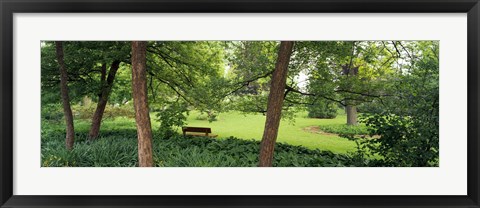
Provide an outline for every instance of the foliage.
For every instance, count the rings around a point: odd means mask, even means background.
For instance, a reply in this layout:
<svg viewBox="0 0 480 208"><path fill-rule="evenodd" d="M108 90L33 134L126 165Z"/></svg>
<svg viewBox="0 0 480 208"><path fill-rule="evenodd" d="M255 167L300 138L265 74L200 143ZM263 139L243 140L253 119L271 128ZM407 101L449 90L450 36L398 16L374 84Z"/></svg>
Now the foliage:
<svg viewBox="0 0 480 208"><path fill-rule="evenodd" d="M149 79L149 101L159 106L171 106L173 101L184 103L190 107L205 112L219 112L223 111L222 101L225 93L224 88L226 81L223 76L224 68L224 52L221 43L216 41L157 41L149 43L147 50L147 67Z"/></svg>
<svg viewBox="0 0 480 208"><path fill-rule="evenodd" d="M233 41L226 43L227 58L226 58L228 65L226 77L229 79L229 83L226 87L230 91L227 95L227 110L233 110L240 111L246 114L260 114L265 115L267 108L267 103L269 92L271 76L275 67L279 45L279 41ZM282 119L294 122L294 114L304 107L296 103L301 99L300 96L286 92L285 99L282 110ZM298 76L303 66L301 63L293 63L291 60L288 70L287 82L291 85L296 85L298 80Z"/></svg>
<svg viewBox="0 0 480 208"><path fill-rule="evenodd" d="M65 55L64 59L68 73L69 91L70 99L75 102L81 100L85 95L96 99L98 95L101 86L100 75L100 69L102 64L110 65L115 59L125 63L129 63L130 46L128 42L118 41L66 41L64 44L64 51ZM50 103L59 102L60 98L59 87L59 76L58 65L56 61L55 45L53 41L43 42L41 50L41 73L42 95L42 103ZM129 98L129 90L127 94L123 89L123 97ZM123 63L119 71L125 70ZM120 92L116 92L118 97ZM121 85L121 87L126 85Z"/></svg>
<svg viewBox="0 0 480 208"><path fill-rule="evenodd" d="M261 95L253 95L249 94L241 96L230 98L230 102L232 103L230 106L232 110L234 110L242 112L245 114L255 114L260 113L264 115L265 115L267 106L268 94L264 93Z"/></svg>
<svg viewBox="0 0 480 208"><path fill-rule="evenodd" d="M344 106L348 105L355 106L368 102L373 102L377 98L383 96L383 88L388 84L388 80L393 72L393 66L398 57L394 54L389 53L394 46L385 41L338 41L320 42L322 41L297 43L297 51L298 55L295 58L297 62L306 62L308 67L306 74L308 78L307 92L303 95L308 95L314 98L314 100L325 100L329 102L334 102Z"/></svg>
<svg viewBox="0 0 480 208"><path fill-rule="evenodd" d="M233 41L226 44L226 49L228 53L226 60L228 64L227 73L227 77L230 81L229 87L230 91L228 98L230 105L230 109L241 111L247 114L252 113L265 113L267 104L270 76L274 69L277 54L278 42L270 41Z"/></svg>
<svg viewBox="0 0 480 208"><path fill-rule="evenodd" d="M110 94L108 102L111 104L117 104L122 105L132 100L132 81L130 65L126 63L121 63L119 68L116 74L115 79L112 90Z"/></svg>
<svg viewBox="0 0 480 208"><path fill-rule="evenodd" d="M370 134L380 135L379 139L367 140L363 142L368 149L373 153L383 156L384 163L390 166L438 166L439 160L439 87L438 42L422 41L417 44L410 46L411 65L401 72L391 89L386 89L395 92L395 96L384 98L382 106L382 112L374 114L365 114L362 120L369 128Z"/></svg>
<svg viewBox="0 0 480 208"><path fill-rule="evenodd" d="M381 113L384 111L384 107L380 100L378 99L376 99L371 102L369 102L363 103L357 106L357 112L361 113L365 113L376 114Z"/></svg>
<svg viewBox="0 0 480 208"><path fill-rule="evenodd" d="M325 125L321 125L320 128L323 132L333 133L341 135L368 135L369 133L368 128L364 125L355 125L337 124L329 124Z"/></svg>
<svg viewBox="0 0 480 208"><path fill-rule="evenodd" d="M336 104L332 102L321 100L320 100L307 107L308 111L308 117L313 118L323 118L332 119L336 117L338 108Z"/></svg>
<svg viewBox="0 0 480 208"><path fill-rule="evenodd" d="M227 59L229 65L228 74L236 83L247 85L244 87L234 92L238 95L251 94L258 94L268 89L269 74L274 70L278 48L278 42L274 41L231 41L226 46L229 53Z"/></svg>
<svg viewBox="0 0 480 208"><path fill-rule="evenodd" d="M86 131L79 133L77 131L75 136L76 140L73 150L69 151L64 148L64 142L62 139L64 136L64 132L60 130L51 130L42 132L42 167L99 167L130 167L137 166L137 160L136 130L117 130L114 132L104 132L100 138L94 142L90 142L88 139L88 132Z"/></svg>
<svg viewBox="0 0 480 208"><path fill-rule="evenodd" d="M422 138L416 137L419 135L418 128L416 128L414 120L410 117L402 117L394 115L388 115L384 116L374 115L365 118L366 123L372 129L371 133L382 136L378 139L372 139L363 141L366 146L369 150L382 156L385 164L392 166L412 166L421 167L434 165L438 156L438 152L431 150Z"/></svg>
<svg viewBox="0 0 480 208"><path fill-rule="evenodd" d="M41 116L42 120L44 120L52 122L58 122L62 121L64 115L61 104L43 104L41 110Z"/></svg>
<svg viewBox="0 0 480 208"><path fill-rule="evenodd" d="M131 118L135 118L135 114L133 106L133 105L130 101L130 103L122 105L106 105L105 110L103 115L103 119L111 119L121 117ZM73 114L76 120L77 119L83 119L90 120L92 117L96 109L96 103L89 103L91 104L83 105L73 105L72 108Z"/></svg>
<svg viewBox="0 0 480 208"><path fill-rule="evenodd" d="M195 118L197 120L202 120L200 121L207 120L208 120L208 115L201 113L202 114L198 114Z"/></svg>
<svg viewBox="0 0 480 208"><path fill-rule="evenodd" d="M256 167L258 162L259 141L243 140L232 137L219 140L202 137L184 137L180 135L173 135L169 137L164 137L158 132L154 132L153 148L155 166L160 167ZM70 151L65 150L63 138L64 131L54 129L42 132L42 167L132 167L137 166L136 133L134 129L117 130L104 132L99 139L92 142L87 139L87 132L76 132L77 141L74 150ZM298 146L294 146L282 143L277 143L273 166L278 167L339 167L363 165L356 164L351 156L340 154L335 154L329 151L313 150Z"/></svg>
<svg viewBox="0 0 480 208"><path fill-rule="evenodd" d="M187 104L182 102L170 102L168 105L153 109L153 112L156 112L157 119L160 123L159 129L161 134L166 137L172 136L175 132L175 128L184 126L186 120L189 112Z"/></svg>
<svg viewBox="0 0 480 208"><path fill-rule="evenodd" d="M210 122L217 121L218 119L218 114L214 112L201 112L197 117L196 115L196 120L206 120Z"/></svg>
<svg viewBox="0 0 480 208"><path fill-rule="evenodd" d="M134 118L135 116L133 105L130 103L122 105L107 105L105 109L103 119L112 119L121 117L130 118ZM49 122L54 122L58 123L63 121L63 110L61 104L43 104L41 110L42 116L42 120L45 120ZM78 104L72 105L72 111L75 119L87 120L91 119L96 109L96 103L90 102L85 104Z"/></svg>

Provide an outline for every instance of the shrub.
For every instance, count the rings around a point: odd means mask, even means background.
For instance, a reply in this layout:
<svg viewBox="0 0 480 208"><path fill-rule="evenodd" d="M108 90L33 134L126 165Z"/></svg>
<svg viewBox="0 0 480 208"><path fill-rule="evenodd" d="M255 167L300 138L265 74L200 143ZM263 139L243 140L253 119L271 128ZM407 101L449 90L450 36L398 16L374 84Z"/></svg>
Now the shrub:
<svg viewBox="0 0 480 208"><path fill-rule="evenodd" d="M41 116L42 120L45 120L49 121L58 122L62 121L64 115L62 107L62 105L58 104L42 104L41 109Z"/></svg>
<svg viewBox="0 0 480 208"><path fill-rule="evenodd" d="M385 108L379 100L374 100L370 102L366 102L359 105L357 105L357 113L368 113L372 114L376 113L377 114L382 113L385 109Z"/></svg>
<svg viewBox="0 0 480 208"><path fill-rule="evenodd" d="M208 119L208 115L202 113L198 115L198 117L197 115L195 119L198 120L207 120Z"/></svg>
<svg viewBox="0 0 480 208"><path fill-rule="evenodd" d="M217 121L218 119L218 114L216 112L212 111L207 111L205 112L201 112L196 118L196 120L208 120L210 122Z"/></svg>
<svg viewBox="0 0 480 208"><path fill-rule="evenodd" d="M434 166L438 166L438 125L434 123L425 123L420 119L409 116L400 116L392 114L386 115L376 115L366 115L362 118L369 128L371 135L380 135L380 138L367 140L362 142L365 148L375 154L382 156L384 164L388 166L412 166L417 167Z"/></svg>
<svg viewBox="0 0 480 208"><path fill-rule="evenodd" d="M356 125L338 124L334 124L330 125L323 125L319 126L321 130L325 132L338 134L355 135L368 135L369 133L368 129L366 126L362 125Z"/></svg>
<svg viewBox="0 0 480 208"><path fill-rule="evenodd" d="M337 115L337 110L338 108L335 103L326 101L318 101L312 105L307 106L308 113L308 117L313 118L317 118L332 119L336 117Z"/></svg>
<svg viewBox="0 0 480 208"><path fill-rule="evenodd" d="M164 105L160 105L162 106L153 108L153 110L156 114L157 119L160 123L159 129L161 134L165 137L172 137L175 132L175 128L185 125L185 122L189 113L188 106L186 103L180 102L169 102Z"/></svg>
<svg viewBox="0 0 480 208"><path fill-rule="evenodd" d="M124 105L114 105L116 106L108 105L106 107L103 115L103 119L111 119L119 117L135 118L135 114L133 106L133 104L126 104ZM92 119L94 113L95 113L97 105L96 103L91 103L87 105L76 105L72 106L72 110L74 115L76 119Z"/></svg>

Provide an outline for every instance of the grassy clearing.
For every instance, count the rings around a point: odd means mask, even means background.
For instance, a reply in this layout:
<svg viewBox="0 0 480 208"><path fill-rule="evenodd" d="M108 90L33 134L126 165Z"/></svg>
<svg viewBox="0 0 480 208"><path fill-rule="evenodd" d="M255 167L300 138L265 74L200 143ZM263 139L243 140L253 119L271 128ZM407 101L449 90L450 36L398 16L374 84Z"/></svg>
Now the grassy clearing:
<svg viewBox="0 0 480 208"><path fill-rule="evenodd" d="M306 118L306 112L297 115L294 124L286 120L282 120L280 124L279 132L277 141L299 146L303 146L312 149L329 150L338 153L345 153L348 151L353 151L355 146L354 142L348 140L332 134L321 134L305 131L304 129L311 126L332 125L343 125L346 121L346 117L343 113L334 119L316 119ZM261 140L265 123L265 116L261 115L244 115L238 112L230 112L219 115L219 120L211 123L205 120L195 120L199 113L194 111L188 118L187 122L189 126L193 126L208 127L212 128L212 132L219 135L219 138L231 136L247 139Z"/></svg>
<svg viewBox="0 0 480 208"><path fill-rule="evenodd" d="M343 114L338 115L336 119L317 119L307 118L306 112L297 115L294 123L286 120L282 120L280 125L278 139L277 141L297 146L302 146L311 149L329 150L335 153L345 153L355 150L355 143L339 136L334 134L325 134L304 130L308 127L317 126L343 126L347 117ZM261 115L245 115L238 112L231 112L220 114L218 120L210 123L206 120L197 120L199 113L194 111L188 116L187 123L188 126L208 127L212 128L212 132L218 135L218 139L223 139L232 136L248 140L252 139L258 141L262 138L265 120L265 116ZM135 124L134 119L124 118L117 118L113 119L105 119L102 125L101 134L105 134L102 130L112 131L126 129L135 129ZM88 131L90 124L90 120L77 120L75 123L76 130L83 131ZM152 114L152 128L156 130L159 126L159 122L155 121L155 118Z"/></svg>

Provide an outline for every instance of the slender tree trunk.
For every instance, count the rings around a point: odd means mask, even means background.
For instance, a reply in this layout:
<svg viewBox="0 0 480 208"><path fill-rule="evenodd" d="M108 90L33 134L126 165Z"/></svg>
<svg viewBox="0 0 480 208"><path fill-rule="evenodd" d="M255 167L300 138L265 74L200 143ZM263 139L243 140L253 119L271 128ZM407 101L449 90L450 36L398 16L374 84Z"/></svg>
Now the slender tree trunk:
<svg viewBox="0 0 480 208"><path fill-rule="evenodd" d="M147 42L143 41L132 41L132 56L131 60L132 64L132 88L136 120L138 141L138 147L139 167L153 167L152 139L151 122L150 120L148 103L147 96L146 61L146 50Z"/></svg>
<svg viewBox="0 0 480 208"><path fill-rule="evenodd" d="M67 70L64 62L63 41L56 41L56 52L57 60L59 65L60 79L60 84L62 101L64 113L66 124L66 147L68 150L72 150L74 145L74 131L73 116L69 100L70 102L68 91L68 81Z"/></svg>
<svg viewBox="0 0 480 208"><path fill-rule="evenodd" d="M283 105L286 82L289 62L293 47L294 42L290 41L282 41L279 50L277 60L274 71L272 77L270 91L268 99L266 119L264 132L263 137L261 142L259 160L259 167L271 167L273 159L274 149L276 141L281 117L282 105Z"/></svg>
<svg viewBox="0 0 480 208"><path fill-rule="evenodd" d="M357 111L356 106L352 105L347 105L346 107L347 121L347 125L357 125Z"/></svg>
<svg viewBox="0 0 480 208"><path fill-rule="evenodd" d="M94 139L98 137L99 132L103 116L108 100L110 94L112 90L112 88L116 73L119 67L120 62L118 61L114 61L111 65L110 70L108 76L108 78L104 78L106 77L106 64L102 65L101 88L99 95L99 99L97 105L97 107L92 119L92 124L90 129L89 136L90 139Z"/></svg>
<svg viewBox="0 0 480 208"><path fill-rule="evenodd" d="M98 100L100 100L102 96L102 92L105 85L107 74L107 65L104 63L103 63L101 68L101 72L100 87L98 95Z"/></svg>

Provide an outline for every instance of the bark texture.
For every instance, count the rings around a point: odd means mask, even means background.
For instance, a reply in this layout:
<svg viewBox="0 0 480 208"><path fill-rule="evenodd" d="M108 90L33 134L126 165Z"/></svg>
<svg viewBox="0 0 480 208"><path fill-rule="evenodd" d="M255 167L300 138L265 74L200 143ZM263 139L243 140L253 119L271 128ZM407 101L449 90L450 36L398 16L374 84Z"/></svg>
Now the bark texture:
<svg viewBox="0 0 480 208"><path fill-rule="evenodd" d="M356 106L351 105L347 105L346 107L347 121L347 125L357 125L357 111Z"/></svg>
<svg viewBox="0 0 480 208"><path fill-rule="evenodd" d="M346 104L345 109L347 116L347 125L357 125L357 109L354 101L347 99L346 100ZM351 63L348 65L344 65L342 66L343 70L343 74L347 76L357 76L359 69L359 67L353 67Z"/></svg>
<svg viewBox="0 0 480 208"><path fill-rule="evenodd" d="M132 41L132 54L131 58L132 66L132 88L135 112L136 123L137 127L138 147L139 167L153 167L152 139L151 123L150 119L147 95L146 63L146 50L147 42L143 41Z"/></svg>
<svg viewBox="0 0 480 208"><path fill-rule="evenodd" d="M109 97L112 90L114 80L119 67L120 61L113 61L110 68L107 79L106 72L106 66L104 63L102 66L101 73L101 85L99 95L99 99L97 105L96 110L92 118L92 123L89 134L89 138L92 140L98 137L103 116Z"/></svg>
<svg viewBox="0 0 480 208"><path fill-rule="evenodd" d="M288 66L294 43L291 41L282 41L279 50L277 60L274 71L272 75L271 85L268 99L266 119L264 133L262 139L260 148L259 163L259 167L271 167L272 165L275 144L276 142L281 115L282 107L284 99L284 95L288 70Z"/></svg>
<svg viewBox="0 0 480 208"><path fill-rule="evenodd" d="M56 53L57 61L59 65L60 79L60 85L62 102L66 124L66 147L68 150L72 150L74 145L74 131L73 116L69 100L68 87L68 79L67 70L64 62L63 41L56 41Z"/></svg>

